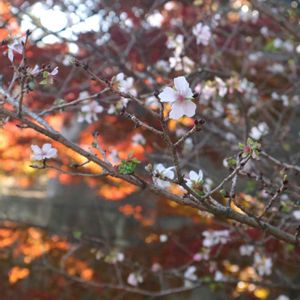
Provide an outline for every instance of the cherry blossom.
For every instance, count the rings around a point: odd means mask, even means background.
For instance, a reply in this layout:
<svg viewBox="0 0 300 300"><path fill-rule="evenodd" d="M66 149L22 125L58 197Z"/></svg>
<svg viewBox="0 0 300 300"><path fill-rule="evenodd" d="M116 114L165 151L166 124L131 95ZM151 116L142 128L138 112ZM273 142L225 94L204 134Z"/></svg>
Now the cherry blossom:
<svg viewBox="0 0 300 300"><path fill-rule="evenodd" d="M142 278L141 274L137 273L130 273L127 279L127 283L130 285L134 286L138 286L139 283L143 283L143 276Z"/></svg>
<svg viewBox="0 0 300 300"><path fill-rule="evenodd" d="M161 269L162 271L162 266L158 263L153 263L153 265L151 267L151 271L155 273L160 271Z"/></svg>
<svg viewBox="0 0 300 300"><path fill-rule="evenodd" d="M103 111L103 107L100 105L99 105L97 101L93 100L88 104L82 106L81 109L81 113L78 118L78 121L81 122L85 121L90 124L94 121L97 121L98 119L98 118L97 114L102 112Z"/></svg>
<svg viewBox="0 0 300 300"><path fill-rule="evenodd" d="M167 61L163 60L159 60L155 65L156 69L160 72L165 73L169 73L171 69L169 63Z"/></svg>
<svg viewBox="0 0 300 300"><path fill-rule="evenodd" d="M291 299L287 296L282 294L283 295L279 295L276 299L277 300L289 300Z"/></svg>
<svg viewBox="0 0 300 300"><path fill-rule="evenodd" d="M212 35L209 26L202 24L204 23L199 22L198 24L194 26L192 31L193 33L196 37L196 43L199 44L206 46L208 45Z"/></svg>
<svg viewBox="0 0 300 300"><path fill-rule="evenodd" d="M163 243L167 241L168 240L168 236L165 234L161 234L159 237L161 243Z"/></svg>
<svg viewBox="0 0 300 300"><path fill-rule="evenodd" d="M254 139L257 140L261 139L261 137L269 133L269 129L268 125L264 122L260 122L256 127L252 127L250 132L250 136Z"/></svg>
<svg viewBox="0 0 300 300"><path fill-rule="evenodd" d="M163 178L174 179L174 173L173 171L174 167L165 168L163 164L158 164L154 166L153 173L153 181L155 185L161 188L165 188L170 186L170 182L160 179Z"/></svg>
<svg viewBox="0 0 300 300"><path fill-rule="evenodd" d="M216 87L217 85L218 91L218 95L223 98L227 93L227 88L226 84L221 78L217 77L215 77Z"/></svg>
<svg viewBox="0 0 300 300"><path fill-rule="evenodd" d="M202 170L199 170L197 174L195 171L190 171L189 174L189 178L186 178L186 184L191 188L195 188L202 184L203 180L203 174Z"/></svg>
<svg viewBox="0 0 300 300"><path fill-rule="evenodd" d="M300 210L295 210L295 212L294 210L292 214L295 219L300 220Z"/></svg>
<svg viewBox="0 0 300 300"><path fill-rule="evenodd" d="M167 48L174 49L174 52L175 56L179 56L182 52L184 48L184 36L180 34L179 35L173 36L174 35L169 36L167 43Z"/></svg>
<svg viewBox="0 0 300 300"><path fill-rule="evenodd" d="M33 66L35 67L29 69L28 73L33 76L34 76L34 77L38 75L41 71L40 67L37 65Z"/></svg>
<svg viewBox="0 0 300 300"><path fill-rule="evenodd" d="M193 256L193 260L198 262L199 261L204 260L208 260L209 258L209 253L207 252L201 253L197 252L199 253L195 253Z"/></svg>
<svg viewBox="0 0 300 300"><path fill-rule="evenodd" d="M201 234L204 236L203 245L205 247L210 248L216 245L221 244L226 244L229 238L229 231L227 230L220 230L218 231L205 231Z"/></svg>
<svg viewBox="0 0 300 300"><path fill-rule="evenodd" d="M194 266L189 266L184 273L184 286L187 287L192 287L194 283L192 282L195 281L196 281L198 277L197 276L195 273L196 271L196 267Z"/></svg>
<svg viewBox="0 0 300 300"><path fill-rule="evenodd" d="M193 97L193 93L187 81L184 76L179 76L174 79L174 83L175 89L169 87L165 87L163 91L159 95L161 102L171 103L171 110L169 116L172 119L178 119L185 115L191 117L195 115L196 105L191 101Z"/></svg>
<svg viewBox="0 0 300 300"><path fill-rule="evenodd" d="M239 250L241 255L244 256L249 256L253 253L254 249L254 246L252 245L244 245L240 246Z"/></svg>
<svg viewBox="0 0 300 300"><path fill-rule="evenodd" d="M42 160L49 159L57 157L57 149L53 148L51 144L47 143L45 143L41 148L37 145L31 145L31 150L32 148L33 154L32 159L36 161L40 161Z"/></svg>
<svg viewBox="0 0 300 300"><path fill-rule="evenodd" d="M226 280L226 276L223 276L225 275L221 272L217 270L214 276L214 280L218 282L219 281L224 281Z"/></svg>
<svg viewBox="0 0 300 300"><path fill-rule="evenodd" d="M124 73L118 73L112 80L112 85L121 92L124 93L129 93L135 96L136 96L137 93L134 87L134 80L132 77L128 77L126 78Z"/></svg>
<svg viewBox="0 0 300 300"><path fill-rule="evenodd" d="M24 53L23 52L25 40L25 37L19 39L15 39L12 43L8 45L8 52L7 52L9 60L12 62L13 62L14 58L14 52L16 52L20 54Z"/></svg>
<svg viewBox="0 0 300 300"><path fill-rule="evenodd" d="M270 275L272 271L272 266L273 264L271 258L265 257L266 256L262 256L258 253L255 253L254 258L254 267L257 271L260 276L266 275Z"/></svg>
<svg viewBox="0 0 300 300"><path fill-rule="evenodd" d="M49 75L54 76L58 74L58 66L56 66L49 74Z"/></svg>
<svg viewBox="0 0 300 300"><path fill-rule="evenodd" d="M132 141L134 145L145 145L146 143L146 141L143 135L139 133L136 133L136 134L132 136Z"/></svg>
<svg viewBox="0 0 300 300"><path fill-rule="evenodd" d="M195 64L193 60L191 60L188 56L184 56L178 55L175 53L174 53L175 54L174 56L169 58L170 67L173 69L175 69L177 71L183 71L186 73L191 73Z"/></svg>

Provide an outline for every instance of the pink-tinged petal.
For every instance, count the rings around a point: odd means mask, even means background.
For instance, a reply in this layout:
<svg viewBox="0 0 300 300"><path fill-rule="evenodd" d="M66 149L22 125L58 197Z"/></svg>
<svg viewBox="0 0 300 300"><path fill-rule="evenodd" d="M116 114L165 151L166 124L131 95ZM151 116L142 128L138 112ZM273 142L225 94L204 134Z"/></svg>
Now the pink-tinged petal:
<svg viewBox="0 0 300 300"><path fill-rule="evenodd" d="M31 148L34 154L34 155L38 155L42 154L42 149L37 145L31 145Z"/></svg>
<svg viewBox="0 0 300 300"><path fill-rule="evenodd" d="M98 117L96 113L93 113L91 117L92 121L94 121L94 122L98 121Z"/></svg>
<svg viewBox="0 0 300 300"><path fill-rule="evenodd" d="M42 146L42 150L45 154L46 153L51 150L52 146L51 144L47 143L46 143Z"/></svg>
<svg viewBox="0 0 300 300"><path fill-rule="evenodd" d="M13 50L20 54L24 53L23 52L23 45L21 44L16 44L13 48Z"/></svg>
<svg viewBox="0 0 300 300"><path fill-rule="evenodd" d="M163 90L158 96L162 103L163 102L171 102L171 103L175 101L176 101L176 91L173 89L169 87L164 88Z"/></svg>
<svg viewBox="0 0 300 300"><path fill-rule="evenodd" d="M50 74L50 75L54 76L58 74L58 66L54 68Z"/></svg>
<svg viewBox="0 0 300 300"><path fill-rule="evenodd" d="M115 78L117 82L118 81L123 81L125 76L124 73L118 73Z"/></svg>
<svg viewBox="0 0 300 300"><path fill-rule="evenodd" d="M8 51L8 57L11 62L13 62L14 58L13 50L9 48Z"/></svg>
<svg viewBox="0 0 300 300"><path fill-rule="evenodd" d="M176 89L177 90L185 93L189 88L189 84L184 76L180 76L175 78L174 79L174 85Z"/></svg>
<svg viewBox="0 0 300 300"><path fill-rule="evenodd" d="M196 104L195 104L191 101L187 101L184 103L183 114L189 117L191 117L195 115L196 108Z"/></svg>
<svg viewBox="0 0 300 300"><path fill-rule="evenodd" d="M193 93L191 89L190 88L186 89L183 93L183 95L186 97L184 98L189 98L189 99L193 97Z"/></svg>
<svg viewBox="0 0 300 300"><path fill-rule="evenodd" d="M85 117L86 122L90 124L92 123L92 114L91 113L87 113Z"/></svg>
<svg viewBox="0 0 300 300"><path fill-rule="evenodd" d="M32 159L35 161L43 160L44 158L42 154L36 154L32 156Z"/></svg>
<svg viewBox="0 0 300 300"><path fill-rule="evenodd" d="M84 115L82 114L81 113L78 117L77 121L80 123L84 122L85 118L84 120Z"/></svg>
<svg viewBox="0 0 300 300"><path fill-rule="evenodd" d="M101 113L103 111L103 107L99 105L94 109L96 110L93 110L97 113Z"/></svg>
<svg viewBox="0 0 300 300"><path fill-rule="evenodd" d="M51 148L45 155L45 157L49 159L51 158L55 158L57 155L57 149L53 148Z"/></svg>
<svg viewBox="0 0 300 300"><path fill-rule="evenodd" d="M90 112L90 105L84 105L81 107L81 111L86 113Z"/></svg>
<svg viewBox="0 0 300 300"><path fill-rule="evenodd" d="M198 175L198 180L201 181L203 180L203 174L202 170L199 170Z"/></svg>
<svg viewBox="0 0 300 300"><path fill-rule="evenodd" d="M195 181L199 180L198 179L198 175L195 171L191 171L190 170L189 175L190 180Z"/></svg>
<svg viewBox="0 0 300 300"><path fill-rule="evenodd" d="M155 170L159 173L162 173L165 169L166 168L162 165L164 164L158 164L155 166Z"/></svg>
<svg viewBox="0 0 300 300"><path fill-rule="evenodd" d="M170 112L169 117L172 119L176 119L176 120L180 118L184 115L184 110L185 104L180 102L175 102L172 104L172 108Z"/></svg>
<svg viewBox="0 0 300 300"><path fill-rule="evenodd" d="M166 171L164 173L165 177L166 177L172 180L173 178L174 180L174 176L173 167L166 169Z"/></svg>

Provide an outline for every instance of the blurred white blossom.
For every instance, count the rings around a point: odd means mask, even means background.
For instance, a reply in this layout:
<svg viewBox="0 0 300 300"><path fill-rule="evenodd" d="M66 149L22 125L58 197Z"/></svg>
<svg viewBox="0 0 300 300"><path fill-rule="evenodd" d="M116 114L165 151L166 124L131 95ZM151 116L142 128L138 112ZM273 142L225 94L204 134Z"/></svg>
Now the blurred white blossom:
<svg viewBox="0 0 300 300"><path fill-rule="evenodd" d="M48 143L45 143L41 148L37 145L31 145L31 147L33 154L32 159L38 161L46 159L56 158L57 156L57 149L52 147L52 145Z"/></svg>

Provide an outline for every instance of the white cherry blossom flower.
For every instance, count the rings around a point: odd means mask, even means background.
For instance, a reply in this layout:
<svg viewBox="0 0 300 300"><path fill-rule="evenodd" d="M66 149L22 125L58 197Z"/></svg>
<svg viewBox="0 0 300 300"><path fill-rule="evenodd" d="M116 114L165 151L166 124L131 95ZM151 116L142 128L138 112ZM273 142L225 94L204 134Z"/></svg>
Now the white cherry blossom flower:
<svg viewBox="0 0 300 300"><path fill-rule="evenodd" d="M97 101L93 100L88 104L82 106L81 109L81 113L78 118L79 123L80 122L84 122L85 121L90 124L94 121L97 121L98 119L98 118L97 114L102 112L103 111L103 107L100 105L99 105Z"/></svg>
<svg viewBox="0 0 300 300"><path fill-rule="evenodd" d="M192 265L193 266L189 266L184 273L184 286L187 287L192 287L194 285L194 281L196 281L198 277L197 276L195 273L197 269L196 268L196 267Z"/></svg>
<svg viewBox="0 0 300 300"><path fill-rule="evenodd" d="M170 72L171 68L168 62L164 60L160 60L156 62L155 66L156 68L159 72L168 73Z"/></svg>
<svg viewBox="0 0 300 300"><path fill-rule="evenodd" d="M172 49L174 49L174 52L175 56L179 56L182 52L184 48L184 36L181 34L174 36L173 35L169 36L167 43L167 48Z"/></svg>
<svg viewBox="0 0 300 300"><path fill-rule="evenodd" d="M170 119L178 119L185 115L191 117L195 115L196 105L192 101L193 93L187 81L184 76L179 76L174 79L174 83L175 89L169 87L165 87L163 91L159 95L161 102L166 102L171 103L171 111L169 115Z"/></svg>
<svg viewBox="0 0 300 300"><path fill-rule="evenodd" d="M153 176L152 178L155 185L163 189L164 188L166 188L170 186L170 182L166 181L160 178L165 178L174 179L174 170L173 172L174 167L165 168L163 164L158 164L154 166L153 172Z"/></svg>
<svg viewBox="0 0 300 300"><path fill-rule="evenodd" d="M31 145L31 147L33 154L32 159L36 161L40 161L45 159L49 159L57 157L57 149L53 148L51 144L47 143L45 143L41 148L37 145Z"/></svg>
<svg viewBox="0 0 300 300"><path fill-rule="evenodd" d="M277 300L289 300L291 299L287 296L282 294L283 295L279 295L276 299Z"/></svg>
<svg viewBox="0 0 300 300"><path fill-rule="evenodd" d="M300 220L300 210L297 210L293 211L292 216L293 214L293 216L296 220Z"/></svg>
<svg viewBox="0 0 300 300"><path fill-rule="evenodd" d="M49 74L49 75L54 76L58 74L58 66L56 66Z"/></svg>
<svg viewBox="0 0 300 300"><path fill-rule="evenodd" d="M41 72L41 70L39 66L37 65L33 66L35 67L29 69L29 74L35 77L36 76Z"/></svg>
<svg viewBox="0 0 300 300"><path fill-rule="evenodd" d="M272 272L272 268L273 262L272 264L272 259L264 256L262 256L258 253L255 253L254 258L254 267L257 271L260 276L266 275L270 275Z"/></svg>
<svg viewBox="0 0 300 300"><path fill-rule="evenodd" d="M252 245L244 245L240 246L239 250L241 255L244 256L249 256L253 253L254 249L254 246Z"/></svg>
<svg viewBox="0 0 300 300"><path fill-rule="evenodd" d="M214 278L214 280L218 282L219 281L224 281L226 280L226 276L221 272L217 270L215 273Z"/></svg>
<svg viewBox="0 0 300 300"><path fill-rule="evenodd" d="M9 60L12 62L13 62L14 58L14 52L16 52L20 54L24 53L23 52L25 40L25 37L19 39L15 39L12 43L8 45L8 52L7 52Z"/></svg>
<svg viewBox="0 0 300 300"><path fill-rule="evenodd" d="M198 24L194 26L192 31L194 35L195 37L196 35L196 43L199 44L206 46L208 45L212 35L209 26L202 24L204 23L199 22Z"/></svg>
<svg viewBox="0 0 300 300"><path fill-rule="evenodd" d="M204 260L208 260L209 258L209 254L208 252L198 253L200 252L196 253L193 256L193 260L198 262Z"/></svg>
<svg viewBox="0 0 300 300"><path fill-rule="evenodd" d="M137 94L136 90L134 87L134 80L132 77L128 77L126 78L124 73L119 73L113 78L112 82L113 86L121 92L124 93L129 93L136 97Z"/></svg>
<svg viewBox="0 0 300 300"><path fill-rule="evenodd" d="M188 56L184 56L178 55L175 53L174 53L175 55L174 56L169 58L170 67L176 71L182 71L186 73L191 73L193 69L195 64L193 60L191 60Z"/></svg>
<svg viewBox="0 0 300 300"><path fill-rule="evenodd" d="M229 231L227 230L219 230L217 231L205 231L201 234L204 236L203 245L205 247L210 248L216 245L221 244L226 244L229 239Z"/></svg>
<svg viewBox="0 0 300 300"><path fill-rule="evenodd" d="M142 278L141 274L137 273L130 273L127 279L127 283L132 286L138 286L139 283L143 283L143 276Z"/></svg>
<svg viewBox="0 0 300 300"><path fill-rule="evenodd" d="M146 141L143 135L139 133L136 133L136 134L132 136L132 141L134 145L145 145L146 143Z"/></svg>
<svg viewBox="0 0 300 300"><path fill-rule="evenodd" d="M189 172L189 176L190 177L186 178L186 184L191 188L199 186L203 181L203 174L202 170L199 170L197 174L195 171L191 171Z"/></svg>
<svg viewBox="0 0 300 300"><path fill-rule="evenodd" d="M224 97L227 93L227 89L228 91L226 84L221 78L217 77L215 77L216 84L218 89L218 94L220 97Z"/></svg>
<svg viewBox="0 0 300 300"><path fill-rule="evenodd" d="M158 263L153 263L153 265L151 267L151 271L155 273L160 271L161 269L162 271L162 266Z"/></svg>
<svg viewBox="0 0 300 300"><path fill-rule="evenodd" d="M264 122L260 122L256 127L252 127L250 132L250 136L254 139L257 140L261 139L261 137L269 133L269 129L268 125Z"/></svg>
<svg viewBox="0 0 300 300"><path fill-rule="evenodd" d="M201 98L203 98L206 102L210 100L216 93L216 87L207 84L202 87L204 88L201 88Z"/></svg>
<svg viewBox="0 0 300 300"><path fill-rule="evenodd" d="M168 236L165 234L161 234L159 237L161 243L163 243L167 241L168 240Z"/></svg>

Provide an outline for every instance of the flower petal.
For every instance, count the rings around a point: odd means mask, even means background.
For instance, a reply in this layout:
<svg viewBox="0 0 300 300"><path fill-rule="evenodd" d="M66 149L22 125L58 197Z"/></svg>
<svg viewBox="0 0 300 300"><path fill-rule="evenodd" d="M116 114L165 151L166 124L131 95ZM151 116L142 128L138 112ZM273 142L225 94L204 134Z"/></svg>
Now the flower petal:
<svg viewBox="0 0 300 300"><path fill-rule="evenodd" d="M176 90L184 92L189 89L190 89L189 84L184 76L180 76L175 78L174 79L174 83Z"/></svg>
<svg viewBox="0 0 300 300"><path fill-rule="evenodd" d="M171 119L175 119L177 120L181 118L184 114L184 104L179 102L175 102L172 104L172 108L169 114L169 116Z"/></svg>
<svg viewBox="0 0 300 300"><path fill-rule="evenodd" d="M202 181L203 179L203 174L202 170L199 170L198 175L198 181Z"/></svg>
<svg viewBox="0 0 300 300"><path fill-rule="evenodd" d="M55 158L57 155L57 149L53 148L51 148L45 155L44 154L45 158L51 159L49 158Z"/></svg>
<svg viewBox="0 0 300 300"><path fill-rule="evenodd" d="M42 150L43 152L47 153L52 147L53 146L49 143L45 143L44 145L43 143Z"/></svg>
<svg viewBox="0 0 300 300"><path fill-rule="evenodd" d="M189 117L191 117L195 115L196 108L196 104L195 104L191 101L186 101L184 104L183 114Z"/></svg>
<svg viewBox="0 0 300 300"><path fill-rule="evenodd" d="M189 172L189 176L190 180L195 181L199 180L198 179L198 174L194 171L193 170Z"/></svg>
<svg viewBox="0 0 300 300"><path fill-rule="evenodd" d="M36 155L40 155L42 153L42 149L37 145L31 145L31 148L35 156Z"/></svg>
<svg viewBox="0 0 300 300"><path fill-rule="evenodd" d="M176 92L173 88L167 87L166 86L163 90L158 96L162 103L163 102L172 102L176 101Z"/></svg>
<svg viewBox="0 0 300 300"><path fill-rule="evenodd" d="M11 62L13 62L14 58L14 54L12 49L9 48L8 51L8 57Z"/></svg>

